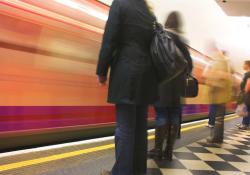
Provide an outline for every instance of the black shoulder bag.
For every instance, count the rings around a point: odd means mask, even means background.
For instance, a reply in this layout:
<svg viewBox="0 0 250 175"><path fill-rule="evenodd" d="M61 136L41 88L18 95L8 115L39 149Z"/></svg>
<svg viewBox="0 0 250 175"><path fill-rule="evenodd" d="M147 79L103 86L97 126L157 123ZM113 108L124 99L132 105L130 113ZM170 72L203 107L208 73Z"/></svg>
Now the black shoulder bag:
<svg viewBox="0 0 250 175"><path fill-rule="evenodd" d="M154 22L154 36L151 45L151 52L152 62L157 74L159 82L163 82L170 81L178 76L184 72L188 65L188 64L183 54L177 46L170 32L164 29L162 25L157 22Z"/></svg>

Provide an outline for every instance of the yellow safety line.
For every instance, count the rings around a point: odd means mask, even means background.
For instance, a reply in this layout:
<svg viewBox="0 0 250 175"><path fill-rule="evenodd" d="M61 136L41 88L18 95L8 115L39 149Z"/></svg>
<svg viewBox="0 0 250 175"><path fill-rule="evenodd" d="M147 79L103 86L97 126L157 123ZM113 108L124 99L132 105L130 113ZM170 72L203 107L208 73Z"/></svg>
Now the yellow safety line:
<svg viewBox="0 0 250 175"><path fill-rule="evenodd" d="M107 144L109 145L100 146L92 148L89 148L81 150L66 153L58 154L54 155L40 158L23 161L19 162L2 165L0 167L0 172L21 168L29 166L34 165L45 163L52 161L54 161L64 159L81 155L85 154L94 153L92 152L102 151L114 148L116 146L113 144ZM198 125L197 125L181 129L182 132L185 132L193 129L202 127L206 125L206 123ZM238 118L238 116L234 116L234 117L227 118L225 119L226 121ZM150 136L147 138L150 140L154 139L154 135Z"/></svg>

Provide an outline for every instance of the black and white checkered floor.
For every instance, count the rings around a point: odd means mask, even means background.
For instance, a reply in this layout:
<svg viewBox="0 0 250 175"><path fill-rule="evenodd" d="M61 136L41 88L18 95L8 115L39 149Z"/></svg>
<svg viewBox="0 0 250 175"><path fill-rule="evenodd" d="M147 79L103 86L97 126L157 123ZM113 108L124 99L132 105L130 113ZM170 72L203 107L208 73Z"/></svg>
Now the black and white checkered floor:
<svg viewBox="0 0 250 175"><path fill-rule="evenodd" d="M148 175L250 175L250 131L240 131L236 129L231 129L225 132L225 136L224 143L219 147L215 147L207 144L205 139L178 149L174 151L174 158L173 162L155 161L151 159L148 160Z"/></svg>

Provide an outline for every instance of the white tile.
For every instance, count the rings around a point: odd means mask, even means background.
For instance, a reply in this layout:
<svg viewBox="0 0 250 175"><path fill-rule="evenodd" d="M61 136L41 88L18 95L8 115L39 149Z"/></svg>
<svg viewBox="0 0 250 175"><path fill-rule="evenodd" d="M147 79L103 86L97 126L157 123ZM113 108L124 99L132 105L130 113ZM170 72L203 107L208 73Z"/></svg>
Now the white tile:
<svg viewBox="0 0 250 175"><path fill-rule="evenodd" d="M238 169L242 172L250 172L250 164L248 163L234 162L229 162L231 165Z"/></svg>
<svg viewBox="0 0 250 175"><path fill-rule="evenodd" d="M189 170L215 170L209 166L209 165L202 161L196 160L180 160L181 163Z"/></svg>
<svg viewBox="0 0 250 175"><path fill-rule="evenodd" d="M202 160L205 161L223 161L223 162L225 161L218 156L214 154L208 153L193 153Z"/></svg>
<svg viewBox="0 0 250 175"><path fill-rule="evenodd" d="M165 175L193 175L190 171L186 170L178 169L161 169L162 174Z"/></svg>
<svg viewBox="0 0 250 175"><path fill-rule="evenodd" d="M233 154L228 151L221 148L217 148L207 147L206 149L215 154Z"/></svg>

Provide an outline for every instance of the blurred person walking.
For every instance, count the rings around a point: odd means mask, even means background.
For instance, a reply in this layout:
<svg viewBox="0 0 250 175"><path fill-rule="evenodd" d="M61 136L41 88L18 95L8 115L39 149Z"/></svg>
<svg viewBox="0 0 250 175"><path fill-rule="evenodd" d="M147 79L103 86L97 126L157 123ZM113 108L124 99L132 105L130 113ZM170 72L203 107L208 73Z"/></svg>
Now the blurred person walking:
<svg viewBox="0 0 250 175"><path fill-rule="evenodd" d="M153 104L157 98L157 90L158 86L154 69L151 61L150 46L153 36L153 24L156 19L152 13L147 3L143 0L114 0L111 6L108 20L106 25L97 68L97 73L100 84L104 85L106 83L109 68L111 68L108 95L108 102L115 104L116 111L117 127L115 133L115 150L116 160L111 172L103 171L100 175L141 175L146 174L147 166L147 109L149 104Z"/></svg>
<svg viewBox="0 0 250 175"><path fill-rule="evenodd" d="M226 111L226 103L231 101L232 93L232 79L231 68L228 59L224 54L223 52L218 50L214 42L209 46L210 47L210 51L213 59L210 63L205 70L203 74L203 78L205 78L205 83L210 86L209 87L209 98L210 104L214 106L215 107L213 113L214 117L215 115L215 120L214 127L210 128L211 132L210 136L207 140L208 143L213 143L217 144L223 143L224 135L224 118Z"/></svg>
<svg viewBox="0 0 250 175"><path fill-rule="evenodd" d="M174 11L169 14L165 23L165 27L167 31L169 31L170 35L173 39L179 49L182 53L186 59L188 63L188 67L186 71L174 79L169 82L162 83L159 87L159 95L160 99L156 103L154 107L156 112L156 119L155 142L155 148L149 151L149 156L157 159L161 159L172 160L173 147L179 131L181 117L180 113L182 112L181 99L181 95L185 86L186 76L186 72L191 73L193 66L192 60L189 52L185 44L180 36L182 23L181 21L181 17L179 13ZM165 139L166 141L166 146L163 151L163 145Z"/></svg>
<svg viewBox="0 0 250 175"><path fill-rule="evenodd" d="M250 120L250 60L244 62L243 69L247 72L244 75L243 81L242 82L240 86L241 92L241 96L242 94L243 98L239 103L244 103L246 106L248 114L244 117L243 118L242 123L239 127L239 129L246 130L249 128Z"/></svg>

